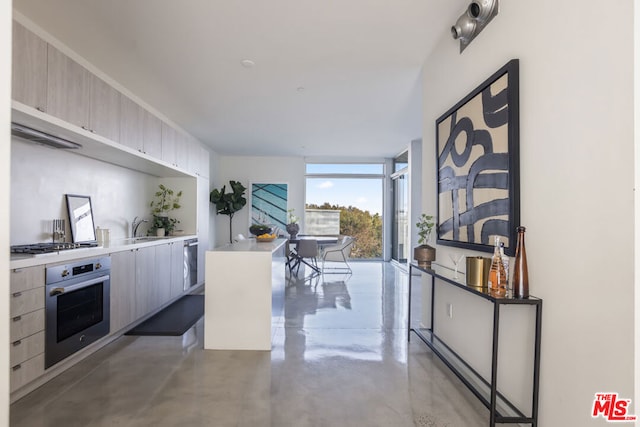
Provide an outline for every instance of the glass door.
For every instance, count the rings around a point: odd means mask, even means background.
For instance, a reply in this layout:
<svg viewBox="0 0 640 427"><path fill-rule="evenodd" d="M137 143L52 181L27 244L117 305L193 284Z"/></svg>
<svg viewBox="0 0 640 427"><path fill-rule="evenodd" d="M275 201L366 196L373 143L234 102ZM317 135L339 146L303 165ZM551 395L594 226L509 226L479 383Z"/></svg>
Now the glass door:
<svg viewBox="0 0 640 427"><path fill-rule="evenodd" d="M392 239L392 259L402 264L406 264L408 257L409 227L408 220L409 216L408 209L408 195L407 174L405 169L404 173L400 173L392 176L393 190L393 216Z"/></svg>

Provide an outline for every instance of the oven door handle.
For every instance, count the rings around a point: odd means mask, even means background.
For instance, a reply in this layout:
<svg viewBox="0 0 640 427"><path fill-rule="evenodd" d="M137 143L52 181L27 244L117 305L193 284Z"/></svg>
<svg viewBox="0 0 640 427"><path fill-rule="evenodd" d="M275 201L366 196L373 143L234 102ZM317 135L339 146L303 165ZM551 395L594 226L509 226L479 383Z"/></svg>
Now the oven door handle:
<svg viewBox="0 0 640 427"><path fill-rule="evenodd" d="M81 289L94 285L98 283L103 282L109 279L111 277L108 275L104 275L93 279L76 284L64 287L56 287L51 290L49 294L50 296L54 296Z"/></svg>

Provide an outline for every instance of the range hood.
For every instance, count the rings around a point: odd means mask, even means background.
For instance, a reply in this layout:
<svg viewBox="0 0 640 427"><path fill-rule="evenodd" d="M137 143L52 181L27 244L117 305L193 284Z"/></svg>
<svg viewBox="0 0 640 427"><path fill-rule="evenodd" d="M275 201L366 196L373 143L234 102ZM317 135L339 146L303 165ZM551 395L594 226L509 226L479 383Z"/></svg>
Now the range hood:
<svg viewBox="0 0 640 427"><path fill-rule="evenodd" d="M36 143L49 146L54 148L65 149L78 149L83 147L80 144L61 138L19 124L12 121L11 126L11 130L13 135Z"/></svg>

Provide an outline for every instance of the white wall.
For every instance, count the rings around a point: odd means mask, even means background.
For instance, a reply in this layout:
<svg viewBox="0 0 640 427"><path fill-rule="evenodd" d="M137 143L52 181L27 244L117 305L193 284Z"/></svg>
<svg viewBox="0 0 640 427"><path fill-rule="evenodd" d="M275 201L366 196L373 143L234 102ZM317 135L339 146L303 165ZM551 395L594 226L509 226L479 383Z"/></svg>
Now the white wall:
<svg viewBox="0 0 640 427"><path fill-rule="evenodd" d="M297 216L302 217L304 210L305 192L305 182L304 178L305 168L304 158L300 157L248 157L220 156L218 170L215 171L215 179L212 183L214 188L220 189L224 184L229 189L229 180L240 181L246 188L247 205L233 217L233 237L239 233L248 235L250 204L250 183L257 182L288 183L288 203L289 209L294 208ZM229 217L225 215L216 215L212 212L214 224L216 229L215 246L219 246L228 243L229 235ZM304 223L304 219L299 222Z"/></svg>
<svg viewBox="0 0 640 427"><path fill-rule="evenodd" d="M499 14L461 55L449 32L449 23L443 23L441 40L427 58L424 70L424 110L423 163L425 180L432 183L423 187L423 206L425 211L434 211L436 196L435 172L433 158L436 119L510 59L520 58L520 135L521 221L527 228L527 245L531 293L544 299L540 404L540 426L606 425L605 420L591 420L591 406L596 392L615 391L625 398L633 398L634 306L633 232L634 228L633 93L633 12L631 1L606 2L606 7L585 7L584 2L576 0L543 0L535 3L503 1ZM449 265L447 253L455 249L438 246L438 260ZM467 333L466 338L472 342L475 336Z"/></svg>
<svg viewBox="0 0 640 427"><path fill-rule="evenodd" d="M0 187L3 191L0 191L0 210L0 247L5 249L0 253L0 288L9 290L9 253L7 249L9 245L9 235L10 227L9 215L10 193L10 103L11 69L11 1L0 2ZM4 367L0 372L0 426L9 426L9 368L9 353L8 349L9 337L9 322L10 314L8 298L0 298L0 305L0 332L0 342L4 343L3 349L0 353L0 366Z"/></svg>
<svg viewBox="0 0 640 427"><path fill-rule="evenodd" d="M195 233L195 178L167 178L163 179L68 152L64 150L54 149L13 138L11 157L12 164L11 175L11 244L24 244L51 241L51 220L55 218L68 219L64 194L85 194L92 198L95 225L101 228L108 228L112 239L130 237L131 222L136 215L151 220L149 204L160 182L164 183L176 191L183 190L182 209L172 212L171 216L181 220L176 229L184 229L191 234ZM146 223L138 231L138 235L145 235ZM67 241L71 241L71 235L67 234Z"/></svg>

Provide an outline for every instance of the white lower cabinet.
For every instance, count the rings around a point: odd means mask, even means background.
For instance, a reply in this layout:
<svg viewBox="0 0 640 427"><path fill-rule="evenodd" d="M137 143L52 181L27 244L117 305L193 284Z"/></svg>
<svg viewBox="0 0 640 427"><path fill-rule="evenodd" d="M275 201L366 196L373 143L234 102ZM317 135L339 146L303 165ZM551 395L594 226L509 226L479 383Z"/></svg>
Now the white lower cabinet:
<svg viewBox="0 0 640 427"><path fill-rule="evenodd" d="M127 327L183 294L184 268L183 241L174 241L155 245L111 253L110 290L110 335L123 333ZM10 280L10 390L14 392L45 374L44 362L45 342L45 265L12 270Z"/></svg>
<svg viewBox="0 0 640 427"><path fill-rule="evenodd" d="M136 293L136 318L141 318L149 313L159 306L157 302L159 299L157 289L154 282L156 277L155 259L156 247L147 247L135 249L135 265L136 279L135 283Z"/></svg>
<svg viewBox="0 0 640 427"><path fill-rule="evenodd" d="M153 285L157 288L156 301L154 301L156 308L168 302L171 297L171 243L157 246L156 249L156 283Z"/></svg>
<svg viewBox="0 0 640 427"><path fill-rule="evenodd" d="M178 241L162 245L157 246L156 253L156 262L158 266L158 276L157 283L160 300L160 305L164 304L180 295L183 291L184 287L184 265L183 242Z"/></svg>
<svg viewBox="0 0 640 427"><path fill-rule="evenodd" d="M45 339L44 335L45 321L44 299L45 295L45 283L44 266L37 266L28 268L11 270L10 279L10 312L11 316L10 323L10 390L13 392L38 377L44 373L44 353Z"/></svg>
<svg viewBox="0 0 640 427"><path fill-rule="evenodd" d="M136 283L135 250L111 253L112 262L111 267L110 298L110 333L113 334L119 331L136 320Z"/></svg>
<svg viewBox="0 0 640 427"><path fill-rule="evenodd" d="M170 288L171 292L171 298L175 298L183 292L184 288L184 270L185 272L184 261L183 242L173 242L171 245L171 284Z"/></svg>

